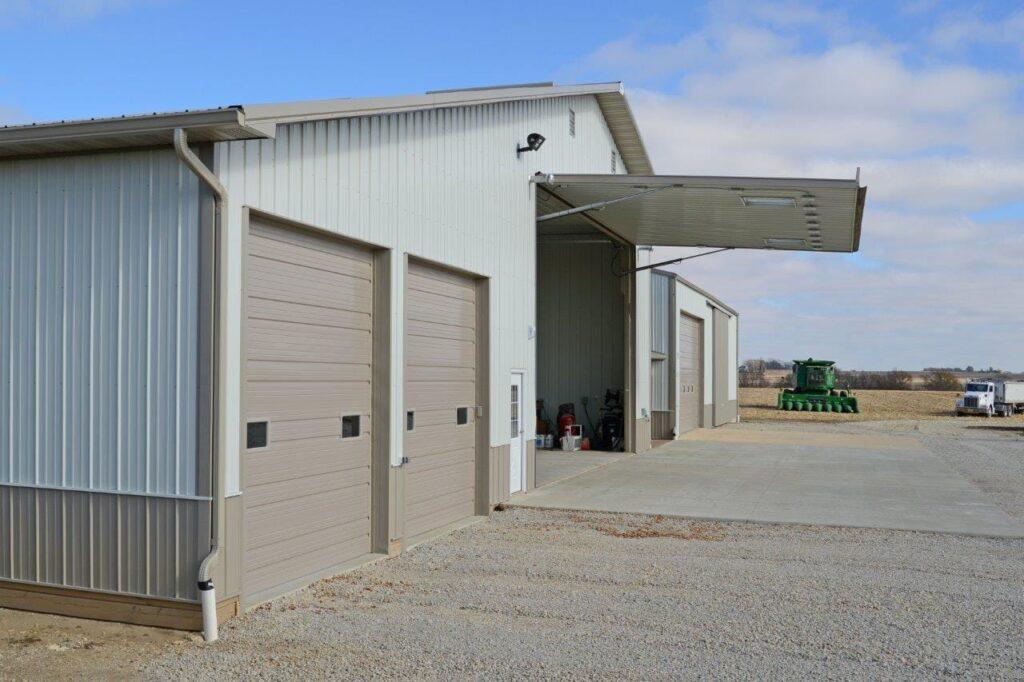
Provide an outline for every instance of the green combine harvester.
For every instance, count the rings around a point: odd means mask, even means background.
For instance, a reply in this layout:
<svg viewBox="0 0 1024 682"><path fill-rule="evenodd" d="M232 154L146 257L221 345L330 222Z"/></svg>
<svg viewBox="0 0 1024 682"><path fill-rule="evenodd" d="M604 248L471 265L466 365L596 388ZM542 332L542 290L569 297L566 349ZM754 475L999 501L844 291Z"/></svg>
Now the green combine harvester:
<svg viewBox="0 0 1024 682"><path fill-rule="evenodd" d="M778 410L798 411L859 413L857 400L848 389L836 389L835 361L807 359L793 361L793 387L783 389L778 396Z"/></svg>

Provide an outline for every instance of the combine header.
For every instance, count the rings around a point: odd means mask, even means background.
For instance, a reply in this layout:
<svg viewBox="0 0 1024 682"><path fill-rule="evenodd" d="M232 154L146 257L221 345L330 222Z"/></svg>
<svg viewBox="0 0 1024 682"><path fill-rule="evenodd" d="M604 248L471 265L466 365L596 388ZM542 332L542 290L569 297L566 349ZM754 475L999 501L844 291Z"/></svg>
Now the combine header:
<svg viewBox="0 0 1024 682"><path fill-rule="evenodd" d="M793 387L783 389L778 395L778 409L796 411L833 412L859 413L857 399L847 389L835 389L835 361L806 359L808 360L795 360L793 364Z"/></svg>

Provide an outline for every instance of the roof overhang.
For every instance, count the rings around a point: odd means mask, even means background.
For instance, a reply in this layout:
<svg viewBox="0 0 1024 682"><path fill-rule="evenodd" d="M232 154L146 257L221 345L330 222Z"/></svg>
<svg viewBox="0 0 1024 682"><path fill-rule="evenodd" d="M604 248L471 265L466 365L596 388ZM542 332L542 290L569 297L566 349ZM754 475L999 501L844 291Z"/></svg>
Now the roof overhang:
<svg viewBox="0 0 1024 682"><path fill-rule="evenodd" d="M867 188L859 186L859 180L691 176L580 175L539 174L533 178L538 187L538 223L557 225L560 231L568 231L575 225L585 229L597 228L620 241L636 245L657 246L718 247L834 252L857 252Z"/></svg>
<svg viewBox="0 0 1024 682"><path fill-rule="evenodd" d="M247 122L244 111L239 107L226 107L217 109L118 117L4 127L0 129L0 158L49 154L86 152L121 148L169 145L173 143L173 131L179 127L187 132L190 142L215 142L272 137L274 128Z"/></svg>

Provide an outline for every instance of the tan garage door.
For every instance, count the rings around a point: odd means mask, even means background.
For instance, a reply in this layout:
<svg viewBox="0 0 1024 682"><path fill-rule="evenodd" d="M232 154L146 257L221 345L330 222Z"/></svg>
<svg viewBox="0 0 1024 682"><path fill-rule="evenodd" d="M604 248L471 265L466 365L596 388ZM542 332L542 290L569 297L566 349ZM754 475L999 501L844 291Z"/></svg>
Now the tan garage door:
<svg viewBox="0 0 1024 682"><path fill-rule="evenodd" d="M410 460L406 467L406 537L410 538L465 518L474 514L474 491L476 420L476 286L472 279L420 263L410 262L407 279L405 396L406 410L413 412L413 429L406 431L404 451Z"/></svg>
<svg viewBox="0 0 1024 682"><path fill-rule="evenodd" d="M702 371L702 360L701 351L703 336L702 321L681 313L680 318L678 343L677 347L679 375L678 390L679 434L699 427L703 408Z"/></svg>
<svg viewBox="0 0 1024 682"><path fill-rule="evenodd" d="M299 585L343 563L370 552L370 528L372 261L368 250L335 239L255 220L250 230L247 267L245 389L247 436L244 467L245 544L245 602L250 604Z"/></svg>

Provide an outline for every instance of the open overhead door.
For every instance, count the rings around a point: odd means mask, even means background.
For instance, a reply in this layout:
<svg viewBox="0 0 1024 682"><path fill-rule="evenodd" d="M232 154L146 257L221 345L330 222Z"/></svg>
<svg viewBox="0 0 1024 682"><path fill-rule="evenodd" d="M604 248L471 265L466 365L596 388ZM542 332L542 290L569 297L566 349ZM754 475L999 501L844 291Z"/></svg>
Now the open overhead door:
<svg viewBox="0 0 1024 682"><path fill-rule="evenodd" d="M542 191L538 193L538 223L556 225L560 231L572 231L573 226L590 229L596 226L622 242L648 246L723 247L753 249L774 249L837 252L858 251L866 189L857 180L684 176L578 175L538 174L533 178Z"/></svg>

